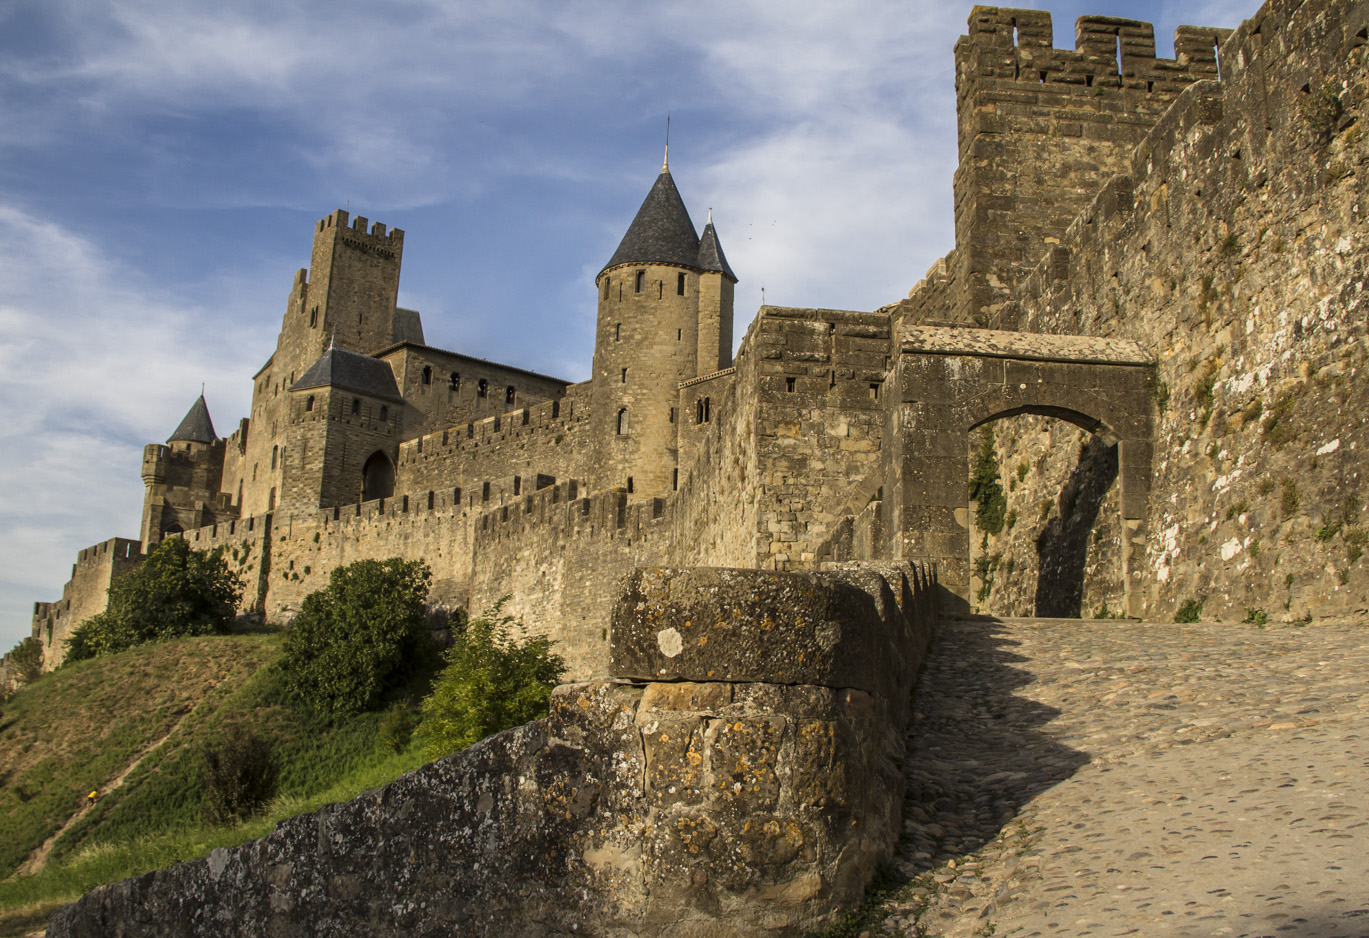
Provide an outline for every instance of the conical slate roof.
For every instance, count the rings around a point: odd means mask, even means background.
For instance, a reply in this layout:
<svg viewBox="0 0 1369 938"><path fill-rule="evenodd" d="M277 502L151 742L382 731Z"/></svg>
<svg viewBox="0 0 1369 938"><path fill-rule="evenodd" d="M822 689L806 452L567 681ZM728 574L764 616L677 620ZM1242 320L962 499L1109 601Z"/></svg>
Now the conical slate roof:
<svg viewBox="0 0 1369 938"><path fill-rule="evenodd" d="M735 283L739 280L729 266L719 242L714 225L711 220L706 225L698 250L698 258L696 264L701 270L721 272Z"/></svg>
<svg viewBox="0 0 1369 938"><path fill-rule="evenodd" d="M176 429L168 439L166 443L183 442L214 443L217 439L203 394L201 394Z"/></svg>
<svg viewBox="0 0 1369 938"><path fill-rule="evenodd" d="M361 392L376 397L392 400L402 400L391 367L387 364L374 358L330 345L324 353L289 390L293 391L321 387L333 387Z"/></svg>
<svg viewBox="0 0 1369 938"><path fill-rule="evenodd" d="M663 169L639 210L617 249L603 270L624 264L662 263L694 268L698 262L699 240L689 214L668 170Z"/></svg>

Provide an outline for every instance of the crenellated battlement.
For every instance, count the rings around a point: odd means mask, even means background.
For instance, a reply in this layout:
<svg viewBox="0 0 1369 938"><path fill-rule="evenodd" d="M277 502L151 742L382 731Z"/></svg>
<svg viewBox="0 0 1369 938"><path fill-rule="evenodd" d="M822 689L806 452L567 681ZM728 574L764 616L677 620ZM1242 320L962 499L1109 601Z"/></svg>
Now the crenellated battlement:
<svg viewBox="0 0 1369 938"><path fill-rule="evenodd" d="M1076 19L1074 49L1055 49L1051 13L1044 11L979 6L970 14L968 34L957 45L958 82L962 83L962 95L976 79L1008 80L1029 84L1062 84L1094 89L1100 96L1107 88L1123 88L1151 93L1174 93L1192 81L1219 76L1218 48L1231 30L1180 25L1174 35L1176 54L1174 59L1157 58L1154 25L1145 21L1087 14Z"/></svg>
<svg viewBox="0 0 1369 938"><path fill-rule="evenodd" d="M139 540L115 537L80 550L76 562L73 566L73 577L79 572L95 569L100 566L118 562L136 562L143 559Z"/></svg>
<svg viewBox="0 0 1369 938"><path fill-rule="evenodd" d="M578 420L574 400L561 399L544 402L426 434L400 444L397 465L402 467L427 460L470 451L493 443L524 439L533 435L544 435L549 432L563 432Z"/></svg>
<svg viewBox="0 0 1369 938"><path fill-rule="evenodd" d="M350 217L349 211L338 209L316 223L316 234L321 234L333 228L346 233L342 240L354 243L358 241L362 243L393 242L395 247L401 246L404 238L404 230L396 228L387 230L387 226L379 222L370 223L368 232L368 219L363 216Z"/></svg>

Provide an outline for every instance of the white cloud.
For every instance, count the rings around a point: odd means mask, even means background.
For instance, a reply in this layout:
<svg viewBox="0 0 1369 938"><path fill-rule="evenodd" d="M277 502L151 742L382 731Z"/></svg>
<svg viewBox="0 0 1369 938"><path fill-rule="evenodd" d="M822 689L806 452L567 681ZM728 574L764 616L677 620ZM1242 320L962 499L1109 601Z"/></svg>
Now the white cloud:
<svg viewBox="0 0 1369 938"><path fill-rule="evenodd" d="M142 445L164 439L193 401L203 380L212 409L223 419L245 410L252 360L262 353L264 334L244 342L240 329L229 325L216 335L203 327L220 316L191 305L163 290L140 285L140 274L114 267L95 246L59 226L38 220L8 205L0 209L0 380L0 450L10 457L0 462L0 567L6 571L0 607L10 613L0 625L0 644L7 648L27 631L27 622L10 618L34 600L57 598L77 549L116 535L137 537L142 496L139 473ZM247 319L235 306L224 322Z"/></svg>

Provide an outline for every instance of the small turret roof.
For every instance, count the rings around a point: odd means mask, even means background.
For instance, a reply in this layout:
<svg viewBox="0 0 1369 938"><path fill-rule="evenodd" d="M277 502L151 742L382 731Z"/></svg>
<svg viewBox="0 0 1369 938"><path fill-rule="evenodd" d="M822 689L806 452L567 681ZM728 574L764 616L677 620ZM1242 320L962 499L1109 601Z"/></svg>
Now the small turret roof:
<svg viewBox="0 0 1369 938"><path fill-rule="evenodd" d="M202 393L192 406L171 436L167 439L167 443L182 442L214 443L218 440Z"/></svg>
<svg viewBox="0 0 1369 938"><path fill-rule="evenodd" d="M386 362L331 345L324 353L289 390L293 391L322 387L332 387L360 392L375 397L397 401L402 400L391 368Z"/></svg>
<svg viewBox="0 0 1369 938"><path fill-rule="evenodd" d="M602 270L625 264L662 263L694 268L698 265L699 240L689 214L668 170L663 168L614 254Z"/></svg>
<svg viewBox="0 0 1369 938"><path fill-rule="evenodd" d="M715 228L711 220L711 211L710 219L705 228L699 244L697 266L704 271L714 271L722 273L736 283L738 279L729 266L718 239Z"/></svg>

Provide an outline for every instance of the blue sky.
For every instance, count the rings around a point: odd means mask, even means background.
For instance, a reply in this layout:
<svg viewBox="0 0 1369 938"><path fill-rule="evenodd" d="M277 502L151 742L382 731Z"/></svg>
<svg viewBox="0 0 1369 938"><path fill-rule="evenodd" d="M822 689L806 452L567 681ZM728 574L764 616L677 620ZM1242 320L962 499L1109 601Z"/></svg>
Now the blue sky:
<svg viewBox="0 0 1369 938"><path fill-rule="evenodd" d="M407 231L400 304L421 310L429 343L579 381L588 377L594 320L594 281L659 170L667 111L671 113L671 171L699 227L711 206L728 259L741 280L735 303L739 338L764 297L775 304L871 309L900 298L953 243L951 185L956 150L952 47L973 4L918 0L626 2L266 0L0 0L0 411L0 651L27 635L32 601L58 598L77 550L112 536L137 537L142 497L140 447L166 438L204 385L217 430L228 433L248 408L251 375L271 352L295 269L307 265L313 222L338 207ZM1155 21L1160 55L1169 56L1178 23L1233 27L1256 6L1247 0L1139 2L1019 3L1053 11L1057 46L1073 47L1073 19L1087 12Z"/></svg>

